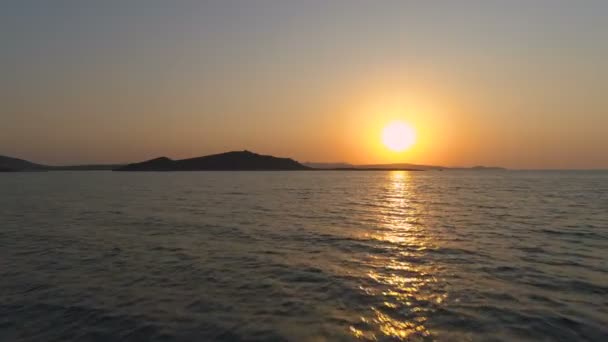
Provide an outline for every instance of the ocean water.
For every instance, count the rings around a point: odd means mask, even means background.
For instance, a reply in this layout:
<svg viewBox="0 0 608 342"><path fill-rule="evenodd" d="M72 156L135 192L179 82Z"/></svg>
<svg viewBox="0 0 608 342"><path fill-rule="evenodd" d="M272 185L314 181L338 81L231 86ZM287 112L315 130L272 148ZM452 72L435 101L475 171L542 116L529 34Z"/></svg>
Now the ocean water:
<svg viewBox="0 0 608 342"><path fill-rule="evenodd" d="M212 172L152 173L74 172L12 173L0 175L0 341L347 341L352 340L475 341L608 341L608 172L446 172L321 172Z"/></svg>

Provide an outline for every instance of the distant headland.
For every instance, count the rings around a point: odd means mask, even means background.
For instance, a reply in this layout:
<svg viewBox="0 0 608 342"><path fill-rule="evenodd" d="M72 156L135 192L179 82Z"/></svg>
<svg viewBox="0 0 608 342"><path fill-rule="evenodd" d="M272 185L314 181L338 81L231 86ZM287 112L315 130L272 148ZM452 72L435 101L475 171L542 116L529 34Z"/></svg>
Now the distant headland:
<svg viewBox="0 0 608 342"><path fill-rule="evenodd" d="M0 172L21 172L44 171L65 171L69 170L76 171L99 170L111 170L123 166L120 164L104 164L82 165L53 166L36 163L22 159L4 156L0 156Z"/></svg>
<svg viewBox="0 0 608 342"><path fill-rule="evenodd" d="M345 163L301 163L293 159L260 154L245 150L243 151L234 151L186 159L174 160L167 157L160 157L140 162L125 164L112 164L53 166L36 163L21 159L4 156L0 156L0 172L41 171L83 171L102 170L125 171L313 171L324 170L347 171L392 171L396 170L407 171L425 171L434 170L438 171L449 170L504 170L503 168L493 167L453 168L438 166L410 164L392 164L356 165Z"/></svg>

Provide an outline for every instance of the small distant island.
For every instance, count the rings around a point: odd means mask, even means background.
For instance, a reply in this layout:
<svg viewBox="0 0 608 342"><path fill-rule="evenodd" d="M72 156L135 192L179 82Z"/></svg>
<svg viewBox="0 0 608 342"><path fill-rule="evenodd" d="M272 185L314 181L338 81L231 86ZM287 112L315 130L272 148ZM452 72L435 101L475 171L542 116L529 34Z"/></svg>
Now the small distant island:
<svg viewBox="0 0 608 342"><path fill-rule="evenodd" d="M394 164L358 165L344 163L301 163L293 159L260 154L245 150L243 151L234 151L192 158L175 160L165 157L156 158L140 162L125 164L112 164L53 166L35 163L26 160L4 156L0 156L0 172L64 171L92 171L96 170L117 171L319 171L323 170L328 171L425 171L470 170L493 171L506 170L502 168L477 166L472 168L452 168L440 166L409 164L402 163Z"/></svg>
<svg viewBox="0 0 608 342"><path fill-rule="evenodd" d="M0 172L22 172L57 171L88 171L111 170L123 166L119 164L103 164L81 165L54 166L41 164L32 162L22 159L5 156L0 156Z"/></svg>

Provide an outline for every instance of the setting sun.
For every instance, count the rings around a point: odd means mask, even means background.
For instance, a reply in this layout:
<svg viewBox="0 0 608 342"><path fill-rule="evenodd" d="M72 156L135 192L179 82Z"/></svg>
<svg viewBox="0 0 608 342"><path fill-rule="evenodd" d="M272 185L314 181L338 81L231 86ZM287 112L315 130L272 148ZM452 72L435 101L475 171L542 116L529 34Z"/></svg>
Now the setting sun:
<svg viewBox="0 0 608 342"><path fill-rule="evenodd" d="M395 152L401 152L408 149L415 143L416 139L416 135L414 129L409 125L403 122L397 121L391 123L384 128L382 135L382 140L385 146L391 150Z"/></svg>

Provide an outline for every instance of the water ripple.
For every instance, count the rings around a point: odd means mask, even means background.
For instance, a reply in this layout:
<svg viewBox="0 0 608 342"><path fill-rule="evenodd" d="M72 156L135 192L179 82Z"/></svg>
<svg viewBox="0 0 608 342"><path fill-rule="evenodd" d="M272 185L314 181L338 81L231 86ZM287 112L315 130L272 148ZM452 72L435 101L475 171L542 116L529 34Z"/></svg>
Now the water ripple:
<svg viewBox="0 0 608 342"><path fill-rule="evenodd" d="M0 340L84 341L89 340L193 341L351 341L513 340L604 341L608 336L608 211L608 173L565 172L365 172L148 173L142 174L53 172L3 175L0 179Z"/></svg>

